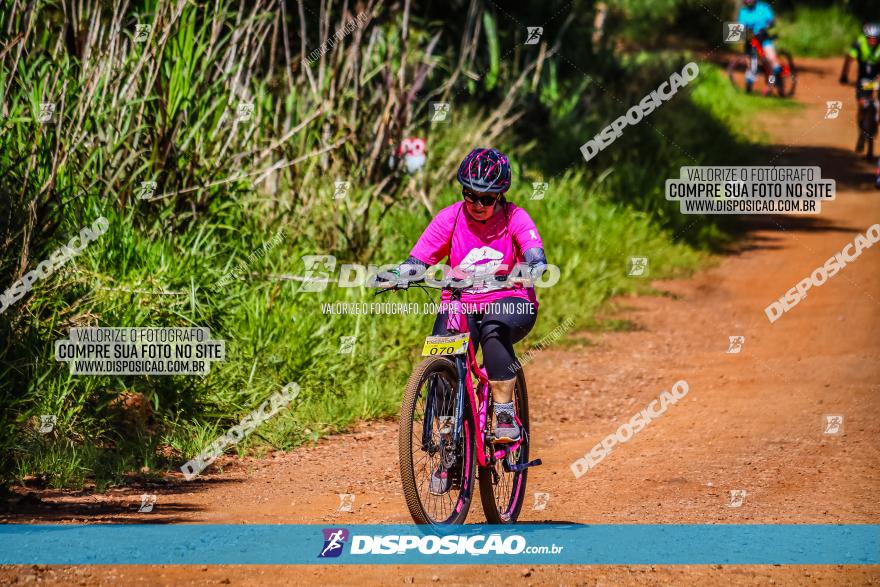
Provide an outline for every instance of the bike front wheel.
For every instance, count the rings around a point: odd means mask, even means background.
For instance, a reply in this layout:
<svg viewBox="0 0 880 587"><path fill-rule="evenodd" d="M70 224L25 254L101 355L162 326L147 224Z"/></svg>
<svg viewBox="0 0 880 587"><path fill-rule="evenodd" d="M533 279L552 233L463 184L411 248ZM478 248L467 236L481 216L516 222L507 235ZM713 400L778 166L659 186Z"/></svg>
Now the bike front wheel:
<svg viewBox="0 0 880 587"><path fill-rule="evenodd" d="M793 58L789 52L781 50L778 54L779 61L782 69L776 84L776 91L782 97L791 97L795 91L797 83L797 74Z"/></svg>
<svg viewBox="0 0 880 587"><path fill-rule="evenodd" d="M524 465L529 462L529 418L526 383L522 370L518 370L514 394L515 409L522 428L522 441L517 449L496 462L493 467L480 468L479 481L481 503L488 522L492 524L512 524L516 522L525 498L528 467L521 470L511 469L510 465Z"/></svg>
<svg viewBox="0 0 880 587"><path fill-rule="evenodd" d="M877 111L874 100L870 98L865 106L860 106L858 115L859 127L859 138L856 151L860 152L865 149L867 159L873 159L874 151L874 142L877 137L878 129Z"/></svg>
<svg viewBox="0 0 880 587"><path fill-rule="evenodd" d="M727 74L732 84L739 89L749 93L752 91L755 74L753 70L753 64L748 56L739 55L732 58L727 67Z"/></svg>
<svg viewBox="0 0 880 587"><path fill-rule="evenodd" d="M418 524L443 526L464 523L472 500L476 461L474 429L466 397L461 434L457 442L453 439L455 401L458 393L458 371L454 361L445 357L428 357L419 364L411 375L404 395L399 418L399 457L401 477L407 505L413 520ZM437 473L438 479L431 479Z"/></svg>

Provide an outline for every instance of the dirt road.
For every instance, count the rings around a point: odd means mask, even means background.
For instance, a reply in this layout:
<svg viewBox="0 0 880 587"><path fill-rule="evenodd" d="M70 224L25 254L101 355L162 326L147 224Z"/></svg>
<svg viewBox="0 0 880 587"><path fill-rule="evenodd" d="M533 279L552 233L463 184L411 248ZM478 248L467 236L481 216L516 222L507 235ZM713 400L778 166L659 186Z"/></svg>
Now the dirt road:
<svg viewBox="0 0 880 587"><path fill-rule="evenodd" d="M851 153L855 138L852 90L836 84L837 61L804 60L797 99L806 105L801 111L768 113L763 121L775 144L768 164L821 165L823 176L837 179L838 200L824 204L821 217L757 219L745 245L712 268L688 280L655 283L667 296L618 299L615 312L641 326L632 332L580 335L598 344L544 351L527 367L533 418L534 453L546 463L529 474L529 491L550 494L544 511L533 510L531 499L523 509L522 520L597 523L880 523L880 297L880 247L869 249L772 325L763 309L880 218L880 193L872 188L872 168ZM352 434L323 441L316 446L262 459L227 460L198 481L145 488L158 496L153 513L135 514L128 509L145 487L100 496L46 492L26 513L6 517L7 521L246 523L409 523L398 475L395 422L365 424ZM680 566L592 567L232 567L118 567L0 569L0 583L28 574L56 584L183 584L224 583L257 585L312 584L600 584L866 584L880 581L877 567ZM689 395L578 480L569 465L681 378L689 383ZM842 434L824 435L824 415L843 415ZM827 100L842 100L845 109L839 119L824 119ZM339 493L355 494L353 512L339 512ZM746 337L740 353L728 353L729 336ZM730 491L746 491L740 507L730 507ZM468 521L483 521L477 499Z"/></svg>

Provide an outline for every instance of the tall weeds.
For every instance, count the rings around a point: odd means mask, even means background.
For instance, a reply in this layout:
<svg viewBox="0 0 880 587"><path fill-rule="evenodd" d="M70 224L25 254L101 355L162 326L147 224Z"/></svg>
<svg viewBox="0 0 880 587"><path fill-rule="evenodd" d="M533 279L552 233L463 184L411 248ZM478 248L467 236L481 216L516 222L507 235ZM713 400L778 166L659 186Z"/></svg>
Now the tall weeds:
<svg viewBox="0 0 880 587"><path fill-rule="evenodd" d="M91 0L25 4L9 0L0 16L0 206L0 288L4 289L101 214L110 220L110 230L60 272L36 283L32 291L0 315L0 476L66 485L118 480L131 471L179 466L282 385L297 380L304 390L291 412L263 426L239 448L287 448L363 419L392 414L415 347L432 317L322 315L321 302L368 300L372 292L358 288L305 295L290 278L301 272L302 254L335 253L341 261L392 262L403 258L433 212L458 197L450 181L459 160L471 146L496 144L515 156L518 182L511 196L537 217L551 256L571 278L546 295L537 337L574 313L585 323L607 297L639 287L621 273L628 255L653 251L652 271L672 273L694 266L700 256L635 207L652 209L649 195L661 182L631 157L609 160L617 174L574 168L568 157L620 107L605 94L628 88L614 76L625 69L614 57L590 47L593 2L581 2L546 28L546 39L533 50L523 49L525 31L512 16L475 0L452 2L461 18L449 19L446 5L417 11L415 3L256 0L252 3L176 0L107 3ZM69 327L84 326L206 326L226 342L227 358L206 377L73 377L54 358L52 341L66 336ZM412 177L387 165L395 144L408 135L428 137L428 165ZM691 145L674 130L681 120L709 114L686 102L662 130L684 145ZM528 202L527 177L554 176L547 202ZM431 125L430 101L452 103L453 123ZM57 415L57 425L50 434L36 434L34 425L43 414ZM357 336L355 354L338 353L340 336ZM660 149L657 162L671 167L681 154ZM334 201L334 182L350 181L347 198ZM722 133L714 135L715 149L730 147ZM645 77L664 75L656 66Z"/></svg>

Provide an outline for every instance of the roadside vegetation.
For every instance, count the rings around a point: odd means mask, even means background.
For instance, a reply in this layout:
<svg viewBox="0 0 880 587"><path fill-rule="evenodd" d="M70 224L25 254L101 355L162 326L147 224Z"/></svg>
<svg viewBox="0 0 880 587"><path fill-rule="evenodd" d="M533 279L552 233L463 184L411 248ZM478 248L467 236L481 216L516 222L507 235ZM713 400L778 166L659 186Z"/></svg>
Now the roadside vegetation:
<svg viewBox="0 0 880 587"><path fill-rule="evenodd" d="M523 349L572 316L576 328L592 325L602 304L618 293L649 290L649 280L625 275L629 257L649 257L649 278L686 275L729 239L730 220L682 215L663 198L664 181L684 165L719 164L756 157L748 116L773 101L739 96L716 67L702 64L699 78L586 165L578 147L694 57L684 52L618 52L618 41L631 42L625 17L599 24L593 2L574 2L571 12L546 24L540 44L526 45L523 23L546 21L541 3L530 2L510 13L476 2L457 2L461 21L444 20L448 6L417 14L415 6L371 2L346 13L339 6L260 1L246 10L235 3L133 2L124 13L88 0L79 12L65 13L51 2L26 11L17 4L0 13L0 31L21 31L0 47L0 87L4 91L0 124L0 292L101 215L111 227L63 270L35 283L32 291L0 315L0 475L7 482L102 488L130 477L177 469L288 382L297 381L303 390L293 406L259 427L237 450L261 452L292 447L347 428L356 420L388 417L396 412L402 388L432 317L417 315L324 316L322 302L429 302L416 290L377 298L366 288L300 292L304 255L335 255L338 263L384 264L402 261L434 212L460 198L453 172L470 147L491 144L510 154L516 169L510 199L530 212L541 230L549 260L563 270L559 285L539 292L542 317ZM201 326L226 343L226 358L205 377L70 377L66 363L55 362L53 344L75 326ZM426 137L428 160L415 176L388 167L389 157L403 137ZM431 100L451 104L450 122L431 124ZM40 415L57 416L51 432L39 433ZM340 354L340 338L356 336L353 354ZM543 199L532 199L532 181L549 183ZM39 122L45 103L55 104L51 121ZM337 181L350 182L345 198L335 198ZM351 21L364 23L338 36Z"/></svg>
<svg viewBox="0 0 880 587"><path fill-rule="evenodd" d="M836 4L822 7L806 6L796 6L793 11L782 15L776 28L779 36L780 44L795 55L795 60L798 56L821 57L843 57L860 33L862 23L848 10L843 5Z"/></svg>

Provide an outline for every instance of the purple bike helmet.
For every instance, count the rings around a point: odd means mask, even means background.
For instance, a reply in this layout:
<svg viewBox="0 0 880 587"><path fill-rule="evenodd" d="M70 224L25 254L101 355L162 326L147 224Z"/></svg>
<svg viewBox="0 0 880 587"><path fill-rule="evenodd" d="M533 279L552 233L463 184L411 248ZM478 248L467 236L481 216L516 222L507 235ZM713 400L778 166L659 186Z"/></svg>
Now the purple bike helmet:
<svg viewBox="0 0 880 587"><path fill-rule="evenodd" d="M478 148L471 151L462 162L458 170L457 179L464 188L475 192L484 193L503 194L509 189L511 182L511 171L508 157L496 149L492 148Z"/></svg>

